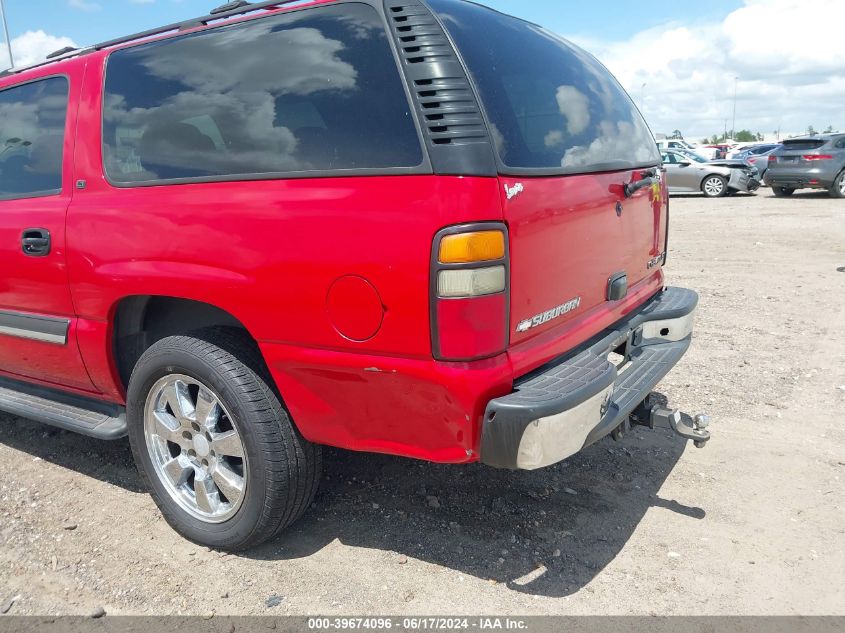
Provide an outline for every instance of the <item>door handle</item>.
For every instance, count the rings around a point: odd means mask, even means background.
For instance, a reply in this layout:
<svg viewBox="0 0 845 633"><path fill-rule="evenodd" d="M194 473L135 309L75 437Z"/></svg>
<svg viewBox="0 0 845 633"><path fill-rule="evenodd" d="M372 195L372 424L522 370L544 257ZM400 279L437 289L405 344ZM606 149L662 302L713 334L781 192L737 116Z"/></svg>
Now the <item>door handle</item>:
<svg viewBox="0 0 845 633"><path fill-rule="evenodd" d="M43 257L49 254L51 249L51 241L50 232L45 229L32 228L24 230L22 236L22 250L25 255L35 257Z"/></svg>

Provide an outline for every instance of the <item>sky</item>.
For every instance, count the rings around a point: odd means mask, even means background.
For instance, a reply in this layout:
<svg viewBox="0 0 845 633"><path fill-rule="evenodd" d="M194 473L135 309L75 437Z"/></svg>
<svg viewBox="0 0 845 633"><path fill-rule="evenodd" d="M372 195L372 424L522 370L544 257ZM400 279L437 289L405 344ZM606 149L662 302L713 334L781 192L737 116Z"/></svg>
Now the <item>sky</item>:
<svg viewBox="0 0 845 633"><path fill-rule="evenodd" d="M845 21L845 0L651 0L642 4L624 0L484 0L485 4L543 25L580 45L598 57L614 73L640 107L655 133L669 133L679 129L687 139L698 140L732 127L736 89L736 128L781 135L803 133L811 124L816 130L845 128L845 39L840 32ZM208 13L218 3L213 0L5 0L16 65L31 63L64 46L89 44ZM8 54L0 51L0 67L8 66Z"/></svg>

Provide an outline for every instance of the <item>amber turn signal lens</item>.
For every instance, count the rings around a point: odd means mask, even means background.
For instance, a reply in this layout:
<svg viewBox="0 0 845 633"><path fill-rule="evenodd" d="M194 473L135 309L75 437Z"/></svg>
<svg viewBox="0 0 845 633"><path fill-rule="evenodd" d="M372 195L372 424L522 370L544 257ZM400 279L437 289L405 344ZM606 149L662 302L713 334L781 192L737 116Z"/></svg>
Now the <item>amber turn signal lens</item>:
<svg viewBox="0 0 845 633"><path fill-rule="evenodd" d="M505 257L505 237L502 231L493 230L449 235L442 238L439 253L439 262L445 264L461 264L499 260Z"/></svg>

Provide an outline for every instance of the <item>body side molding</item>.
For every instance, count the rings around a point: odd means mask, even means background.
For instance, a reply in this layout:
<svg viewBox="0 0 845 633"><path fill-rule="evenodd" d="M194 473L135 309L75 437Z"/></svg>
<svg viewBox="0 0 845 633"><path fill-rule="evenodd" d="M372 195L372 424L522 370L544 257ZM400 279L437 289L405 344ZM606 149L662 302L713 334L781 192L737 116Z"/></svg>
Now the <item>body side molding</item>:
<svg viewBox="0 0 845 633"><path fill-rule="evenodd" d="M4 335L62 345L67 344L70 319L50 317L0 310L0 335Z"/></svg>

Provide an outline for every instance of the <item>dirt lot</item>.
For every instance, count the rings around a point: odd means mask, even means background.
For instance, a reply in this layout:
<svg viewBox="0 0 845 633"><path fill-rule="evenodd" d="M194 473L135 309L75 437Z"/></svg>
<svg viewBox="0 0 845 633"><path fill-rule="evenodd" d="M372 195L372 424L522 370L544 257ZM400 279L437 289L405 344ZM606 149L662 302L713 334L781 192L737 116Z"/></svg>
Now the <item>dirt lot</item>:
<svg viewBox="0 0 845 633"><path fill-rule="evenodd" d="M557 467L534 473L504 473L481 467L449 467L331 450L316 507L286 536L245 556L226 555L187 543L170 530L140 486L126 443L97 442L0 414L0 605L16 595L11 614L87 614L101 606L110 614L446 614L794 614L845 614L845 272L845 203L819 194L798 194L792 199L775 199L764 189L758 196L709 200L693 197L674 199L669 270L670 283L693 287L701 293L701 308L693 350L659 388L676 407L712 414L714 439L703 451L682 444L667 432L636 431L617 444L608 439Z"/></svg>

